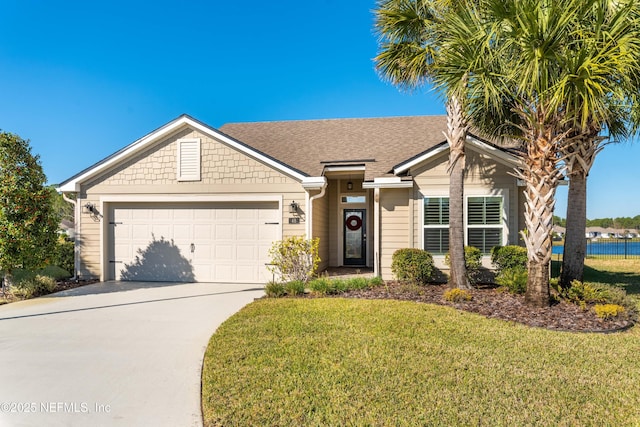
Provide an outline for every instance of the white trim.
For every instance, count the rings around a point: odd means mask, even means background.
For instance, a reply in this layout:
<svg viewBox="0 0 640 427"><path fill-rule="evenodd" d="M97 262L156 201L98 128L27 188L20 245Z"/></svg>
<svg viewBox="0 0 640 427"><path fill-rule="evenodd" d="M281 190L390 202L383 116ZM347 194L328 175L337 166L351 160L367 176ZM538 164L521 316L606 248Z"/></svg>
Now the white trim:
<svg viewBox="0 0 640 427"><path fill-rule="evenodd" d="M104 195L99 198L100 211L104 215L101 217L100 248L100 280L105 281L108 276L108 261L109 253L108 240L107 236L109 231L108 227L110 219L110 204L125 203L183 203L222 202L278 202L278 209L279 227L278 234L282 239L283 227L283 195L277 195L254 194L232 195L201 195L185 194L183 195Z"/></svg>
<svg viewBox="0 0 640 427"><path fill-rule="evenodd" d="M509 192L507 188L498 188L496 189L472 189L472 193L464 195L463 211L464 231L464 244L468 246L468 228L502 228L502 245L511 244L509 240L510 239L509 214L510 207ZM489 225L475 225L470 227L468 224L468 199L472 197L501 197L503 202L502 205L502 224L493 226ZM420 226L420 249L424 249L425 244L424 239L424 231L425 227L430 228L444 228L449 229L449 225L442 225L424 226L424 198L446 198L450 199L450 195L442 191L431 191L427 194L420 194L421 198L420 218L422 218Z"/></svg>
<svg viewBox="0 0 640 427"><path fill-rule="evenodd" d="M176 178L178 182L193 181L200 181L201 177L201 170L202 166L201 161L201 138L181 138L176 141L177 148L176 165L177 174ZM196 170L190 173L186 173L183 169L183 164L184 160L193 162L196 167ZM195 143L195 149L193 153L196 158L185 158L185 145L190 145Z"/></svg>
<svg viewBox="0 0 640 427"><path fill-rule="evenodd" d="M324 171L324 173L331 172L356 172L365 171L365 166L363 165L359 165L361 166L325 166Z"/></svg>
<svg viewBox="0 0 640 427"><path fill-rule="evenodd" d="M445 151L449 150L448 144L444 144L436 148L428 151L424 154L407 162L400 164L398 167L394 168L393 173L396 175L400 174L421 163L431 158L436 156Z"/></svg>
<svg viewBox="0 0 640 427"><path fill-rule="evenodd" d="M301 182L304 189L307 190L312 190L316 189L320 190L322 188L327 185L327 179L323 175L318 177L304 177Z"/></svg>
<svg viewBox="0 0 640 427"><path fill-rule="evenodd" d="M468 134L465 144L485 152L508 166L515 167L519 166L521 162L519 158L499 148L482 141ZM422 155L397 166L393 171L394 175L402 174L413 167L434 157L448 150L450 146L446 143L428 151Z"/></svg>
<svg viewBox="0 0 640 427"><path fill-rule="evenodd" d="M368 181L364 181L362 187L363 189L378 188L413 188L413 180L403 180L399 177L382 177L380 178L374 178L374 182Z"/></svg>
<svg viewBox="0 0 640 427"><path fill-rule="evenodd" d="M150 145L170 135L180 129L188 126L264 163L276 170L288 175L301 182L307 176L282 164L267 156L245 145L239 143L215 129L210 128L194 120L187 116L182 116L168 124L134 142L109 159L90 168L83 173L66 182L59 187L59 191L68 192L79 192L81 184L119 163L145 149Z"/></svg>

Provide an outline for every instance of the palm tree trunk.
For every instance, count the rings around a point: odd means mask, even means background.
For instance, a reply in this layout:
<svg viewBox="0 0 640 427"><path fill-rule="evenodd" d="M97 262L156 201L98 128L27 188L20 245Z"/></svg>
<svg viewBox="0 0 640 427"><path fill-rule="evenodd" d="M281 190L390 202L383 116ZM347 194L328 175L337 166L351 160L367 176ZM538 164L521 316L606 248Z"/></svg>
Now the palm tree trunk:
<svg viewBox="0 0 640 427"><path fill-rule="evenodd" d="M521 169L516 171L515 175L526 182L525 196L525 218L526 230L521 233L527 249L528 261L528 274L527 289L525 295L525 302L530 305L538 307L546 307L550 305L549 267L552 251L552 239L553 217L555 202L555 192L562 173L559 167L558 146L564 135L557 131L558 121L547 122L543 110L531 111L519 110L518 113L527 125L522 129L526 131L525 140L527 152Z"/></svg>
<svg viewBox="0 0 640 427"><path fill-rule="evenodd" d="M602 148L601 144L604 139L597 136L600 131L600 126L592 125L580 134L569 139L564 143L563 154L569 178L569 187L567 208L565 241L560 282L561 287L568 288L573 280L583 281L584 263L586 251L586 239L585 235L586 221L587 177L597 154Z"/></svg>
<svg viewBox="0 0 640 427"><path fill-rule="evenodd" d="M564 249L560 285L564 288L568 288L573 280L583 281L584 261L586 251L586 239L585 235L586 223L586 201L587 179L585 175L581 173L575 173L570 177L566 218L566 227Z"/></svg>
<svg viewBox="0 0 640 427"><path fill-rule="evenodd" d="M449 286L453 288L467 289L471 288L467 275L464 247L464 203L465 143L468 126L465 120L462 106L457 97L452 97L447 104L447 131L445 135L450 147L448 171L450 177L449 200L449 251L450 267Z"/></svg>

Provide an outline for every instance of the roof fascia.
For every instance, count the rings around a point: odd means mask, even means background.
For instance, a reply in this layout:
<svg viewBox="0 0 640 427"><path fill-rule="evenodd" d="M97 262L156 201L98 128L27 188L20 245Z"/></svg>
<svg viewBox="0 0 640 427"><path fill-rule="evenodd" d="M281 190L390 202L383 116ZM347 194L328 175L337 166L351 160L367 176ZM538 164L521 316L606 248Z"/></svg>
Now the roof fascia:
<svg viewBox="0 0 640 427"><path fill-rule="evenodd" d="M382 177L380 178L376 178L372 181L363 182L362 186L364 189L377 188L413 188L413 180L402 180L398 177Z"/></svg>
<svg viewBox="0 0 640 427"><path fill-rule="evenodd" d="M181 128L189 126L223 143L268 165L281 172L301 181L306 177L306 175L236 140L213 128L186 115L183 115L141 138L117 152L93 165L59 185L58 191L65 192L79 192L81 184L119 163L127 159L177 130Z"/></svg>
<svg viewBox="0 0 640 427"><path fill-rule="evenodd" d="M511 167L518 167L521 162L519 158L509 153L503 149L483 141L472 135L468 135L466 139L466 145L473 147L489 155L504 164ZM434 147L421 155L402 163L393 168L393 173L396 175L402 174L413 167L437 156L443 152L449 150L449 145L445 142Z"/></svg>

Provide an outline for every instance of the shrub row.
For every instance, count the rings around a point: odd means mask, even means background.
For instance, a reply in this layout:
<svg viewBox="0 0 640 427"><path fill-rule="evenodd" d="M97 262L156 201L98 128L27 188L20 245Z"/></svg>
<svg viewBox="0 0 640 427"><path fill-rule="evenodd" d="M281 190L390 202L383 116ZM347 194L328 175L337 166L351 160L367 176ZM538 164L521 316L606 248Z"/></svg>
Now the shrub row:
<svg viewBox="0 0 640 427"><path fill-rule="evenodd" d="M307 291L315 295L331 295L340 294L352 290L366 289L384 284L381 278L377 277L370 278L358 277L346 279L332 279L325 277L310 280L306 285L301 281L292 281L284 283L274 282L269 282L265 287L265 293L267 297L276 298L287 296L295 296L303 294Z"/></svg>

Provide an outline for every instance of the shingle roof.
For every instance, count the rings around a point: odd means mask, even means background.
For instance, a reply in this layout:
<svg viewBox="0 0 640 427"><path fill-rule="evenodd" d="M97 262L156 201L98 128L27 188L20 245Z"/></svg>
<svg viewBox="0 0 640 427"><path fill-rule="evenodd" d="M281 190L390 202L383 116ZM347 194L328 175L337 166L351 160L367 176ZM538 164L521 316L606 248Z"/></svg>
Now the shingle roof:
<svg viewBox="0 0 640 427"><path fill-rule="evenodd" d="M445 141L443 132L446 128L446 116L413 116L405 117L339 119L241 123L224 124L219 130L227 135L311 176L321 176L324 167L330 164L347 165L366 164L365 180L369 180L389 174L395 165L420 154Z"/></svg>

